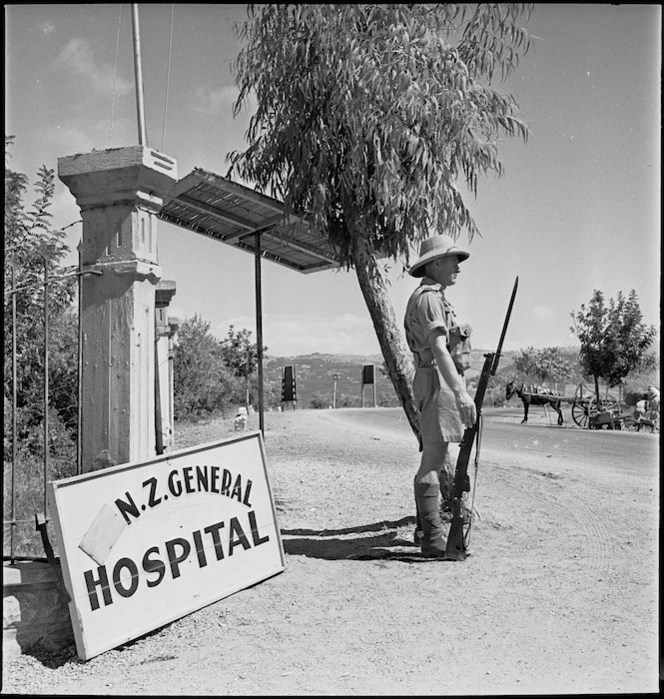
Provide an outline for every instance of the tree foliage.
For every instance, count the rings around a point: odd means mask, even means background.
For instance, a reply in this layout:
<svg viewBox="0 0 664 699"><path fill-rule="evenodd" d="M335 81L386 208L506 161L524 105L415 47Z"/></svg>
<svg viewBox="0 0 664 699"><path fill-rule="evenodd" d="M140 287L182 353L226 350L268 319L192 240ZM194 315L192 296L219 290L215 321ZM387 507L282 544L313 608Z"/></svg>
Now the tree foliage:
<svg viewBox="0 0 664 699"><path fill-rule="evenodd" d="M514 365L515 369L528 377L532 377L540 383L553 382L555 386L559 381L563 381L573 375L573 368L569 361L564 357L558 347L550 347L539 350L529 347L524 350L520 350L514 358Z"/></svg>
<svg viewBox="0 0 664 699"><path fill-rule="evenodd" d="M570 313L574 324L571 329L577 336L581 344L580 353L580 361L586 373L594 377L598 394L598 378L604 378L610 387L621 385L630 372L651 365L652 361L647 352L656 335L656 327L643 323L636 290L632 289L627 298L619 291L616 301L612 297L607 304L601 291L596 289L587 306L583 304L577 313Z"/></svg>
<svg viewBox="0 0 664 699"><path fill-rule="evenodd" d="M254 396L257 396L257 378L255 374L259 360L257 344L251 342L251 331L244 329L235 331L234 326L230 325L227 336L218 344L222 359L227 367L232 371L235 376L243 379L245 383L245 402L247 406L251 405L252 399L251 383L253 377L255 386ZM263 352L267 352L267 347L263 347Z"/></svg>
<svg viewBox="0 0 664 699"><path fill-rule="evenodd" d="M503 173L497 149L500 136L528 136L527 128L518 118L516 100L491 88L494 77L507 78L530 47L530 38L520 22L529 18L530 4L435 4L280 4L248 5L248 19L237 28L245 43L234 65L240 95L234 107L236 115L250 98L257 104L248 126L246 151L229 153L229 177L236 174L284 201L287 212L307 217L316 233L330 241L343 268L355 270L391 379L415 434L419 433L418 413L412 395L412 357L390 302L381 258L408 261L410 246L433 232L444 232L456 238L464 228L471 238L479 232L457 185L460 177L475 196L480 175Z"/></svg>
<svg viewBox="0 0 664 699"><path fill-rule="evenodd" d="M245 329L235 331L234 326L230 326L227 336L220 342L210 331L210 323L197 314L180 324L174 351L174 410L176 419L183 420L226 413L240 405L258 404L257 345L251 342L251 332ZM266 407L275 407L280 401L272 382L266 381L264 387L264 402Z"/></svg>
<svg viewBox="0 0 664 699"><path fill-rule="evenodd" d="M237 384L232 373L225 364L220 354L217 339L209 332L210 324L195 313L192 319L187 319L180 325L174 349L174 410L177 420L225 411L237 400Z"/></svg>
<svg viewBox="0 0 664 699"><path fill-rule="evenodd" d="M409 243L426 235L432 227L455 236L465 227L471 237L478 231L455 183L461 175L472 193L476 193L479 176L488 172L503 173L496 148L500 134L527 138L527 128L518 118L514 97L500 94L489 86L497 72L505 79L530 47L530 38L518 22L531 11L527 5L471 5L442 4L357 4L249 5L248 20L239 30L248 43L234 63L240 92L235 113L252 94L258 103L247 134L249 146L244 153L230 153L231 169L283 199L289 210L309 213L317 231L329 238L346 266L352 266L353 223L361 221L362 234L370 237L374 250L384 256L408 258Z"/></svg>
<svg viewBox="0 0 664 699"><path fill-rule="evenodd" d="M231 369L236 376L243 378L248 378L255 372L258 364L258 348L257 344L251 342L251 331L245 329L241 329L235 332L234 325L230 325L228 332L226 337L220 341L220 350L222 358L227 367ZM267 347L262 348L266 351Z"/></svg>
<svg viewBox="0 0 664 699"><path fill-rule="evenodd" d="M14 136L5 136L5 160L4 359L5 426L11 425L12 395L12 340L16 339L16 389L17 441L30 451L44 450L37 446L44 437L36 437L40 429L43 436L44 400L45 273L48 272L49 374L49 404L54 413L49 412L51 434L62 433L74 440L77 430L77 345L76 322L71 310L76 288L75 278L67 274L61 263L68 250L64 230L53 229L51 209L54 193L54 170L41 166L33 186L34 200L31 205L26 202L29 186L28 176L13 171L9 166L10 151ZM13 433L5 429L5 454ZM13 324L13 300L15 304L16 325ZM58 440L51 440L55 449Z"/></svg>

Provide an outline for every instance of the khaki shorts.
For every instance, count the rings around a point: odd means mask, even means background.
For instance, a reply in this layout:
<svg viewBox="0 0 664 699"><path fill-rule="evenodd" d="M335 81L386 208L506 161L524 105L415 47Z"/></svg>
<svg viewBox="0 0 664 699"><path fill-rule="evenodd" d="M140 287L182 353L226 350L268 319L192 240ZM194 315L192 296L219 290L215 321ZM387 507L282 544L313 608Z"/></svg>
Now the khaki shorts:
<svg viewBox="0 0 664 699"><path fill-rule="evenodd" d="M420 413L420 439L422 444L433 444L443 442L461 442L465 430L460 418L454 395L441 378L436 366L417 368L413 384L413 394Z"/></svg>

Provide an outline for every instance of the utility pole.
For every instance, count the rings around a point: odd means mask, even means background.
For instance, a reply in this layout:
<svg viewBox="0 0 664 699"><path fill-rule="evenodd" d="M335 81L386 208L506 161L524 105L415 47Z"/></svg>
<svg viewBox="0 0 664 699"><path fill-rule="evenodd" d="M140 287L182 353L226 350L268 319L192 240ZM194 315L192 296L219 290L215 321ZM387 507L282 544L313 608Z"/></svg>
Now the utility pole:
<svg viewBox="0 0 664 699"><path fill-rule="evenodd" d="M333 409L336 409L337 384L339 377L339 375L335 373L333 376L334 385L333 386Z"/></svg>

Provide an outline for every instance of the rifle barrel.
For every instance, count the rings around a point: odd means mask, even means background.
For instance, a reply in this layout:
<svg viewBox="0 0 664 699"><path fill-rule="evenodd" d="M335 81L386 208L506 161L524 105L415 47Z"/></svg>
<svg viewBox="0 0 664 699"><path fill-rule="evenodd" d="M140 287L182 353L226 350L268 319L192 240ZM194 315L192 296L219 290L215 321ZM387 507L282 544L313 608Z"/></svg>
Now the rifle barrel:
<svg viewBox="0 0 664 699"><path fill-rule="evenodd" d="M497 349L495 354L491 371L492 377L496 373L500 356L501 356L502 347L508 326L517 291L519 278L517 274L514 285L504 323L501 333Z"/></svg>

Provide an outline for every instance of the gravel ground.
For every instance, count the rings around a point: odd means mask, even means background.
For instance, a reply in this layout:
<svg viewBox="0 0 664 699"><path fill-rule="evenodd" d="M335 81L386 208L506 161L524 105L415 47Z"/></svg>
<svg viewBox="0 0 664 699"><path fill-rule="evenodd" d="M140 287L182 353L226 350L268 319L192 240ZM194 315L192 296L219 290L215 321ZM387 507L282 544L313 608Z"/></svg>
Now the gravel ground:
<svg viewBox="0 0 664 699"><path fill-rule="evenodd" d="M399 409L349 409L332 411L306 410L266 414L265 440L268 464L286 556L286 571L85 663L69 648L57 654L34 653L3 662L3 694L94 695L459 695L628 693L659 691L658 607L659 495L658 435L629 433L612 442L610 459L601 455L602 435L552 426L536 416L520 427L517 410L509 442L484 441L477 504L480 515L473 527L473 555L464 562L418 561L414 558L411 484L418 457L415 441ZM227 437L232 427L228 419L180 429L177 443L182 447ZM649 449L643 463L630 463L635 446Z"/></svg>

